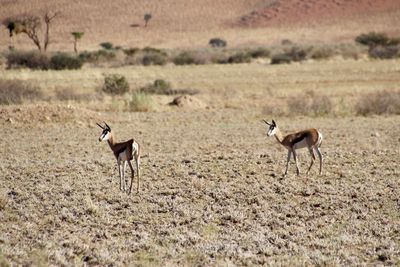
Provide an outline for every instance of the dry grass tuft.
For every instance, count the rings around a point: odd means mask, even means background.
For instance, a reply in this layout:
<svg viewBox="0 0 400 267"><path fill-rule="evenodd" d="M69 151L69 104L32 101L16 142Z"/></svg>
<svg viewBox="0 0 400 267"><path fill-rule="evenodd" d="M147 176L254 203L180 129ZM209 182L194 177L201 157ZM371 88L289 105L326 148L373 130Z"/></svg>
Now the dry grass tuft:
<svg viewBox="0 0 400 267"><path fill-rule="evenodd" d="M363 95L359 98L355 108L358 115L370 115L374 114L378 115L387 114L400 114L400 90L388 91L390 90L383 90L385 91L376 92Z"/></svg>
<svg viewBox="0 0 400 267"><path fill-rule="evenodd" d="M19 80L4 80L0 79L0 105L21 104L26 100L34 101L37 100L44 99L44 95L40 88Z"/></svg>
<svg viewBox="0 0 400 267"><path fill-rule="evenodd" d="M93 100L101 101L105 98L101 92L89 93L82 93L75 89L67 88L60 88L55 90L55 97L57 100L64 101L72 101L80 103L83 102L89 102Z"/></svg>
<svg viewBox="0 0 400 267"><path fill-rule="evenodd" d="M288 98L287 103L288 111L288 115L301 115L322 116L332 114L334 105L329 97L325 95L316 94L314 91L307 91L307 92Z"/></svg>
<svg viewBox="0 0 400 267"><path fill-rule="evenodd" d="M140 92L138 92L133 94L131 99L129 102L128 107L129 105L129 110L135 112L148 112L153 110L154 108L154 102L151 96L148 94Z"/></svg>

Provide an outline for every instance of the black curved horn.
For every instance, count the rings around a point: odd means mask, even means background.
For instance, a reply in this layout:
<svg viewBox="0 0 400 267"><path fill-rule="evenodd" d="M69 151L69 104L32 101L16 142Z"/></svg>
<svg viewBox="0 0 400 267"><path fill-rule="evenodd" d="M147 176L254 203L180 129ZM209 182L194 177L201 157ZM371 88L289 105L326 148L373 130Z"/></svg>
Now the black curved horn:
<svg viewBox="0 0 400 267"><path fill-rule="evenodd" d="M264 122L268 125L272 125L265 120L263 120L263 122Z"/></svg>
<svg viewBox="0 0 400 267"><path fill-rule="evenodd" d="M105 122L104 121L105 126L110 130L111 130L110 126Z"/></svg>
<svg viewBox="0 0 400 267"><path fill-rule="evenodd" d="M104 127L102 126L98 123L96 123L100 128L104 130Z"/></svg>

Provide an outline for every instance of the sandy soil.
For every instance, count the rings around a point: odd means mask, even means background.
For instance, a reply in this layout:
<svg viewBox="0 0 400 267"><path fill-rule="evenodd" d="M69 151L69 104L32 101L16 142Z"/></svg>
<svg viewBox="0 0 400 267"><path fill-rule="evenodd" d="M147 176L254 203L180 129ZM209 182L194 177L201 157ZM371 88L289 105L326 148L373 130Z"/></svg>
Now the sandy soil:
<svg viewBox="0 0 400 267"><path fill-rule="evenodd" d="M108 265L121 266L130 264L138 266L179 265L189 266L230 265L358 265L399 264L400 195L399 176L400 118L396 116L387 117L309 118L275 118L282 131L287 132L310 127L318 127L324 136L322 151L325 158L323 174L319 177L316 165L309 176L304 174L309 161L306 151L300 153L302 175L296 178L294 163L290 165L289 176L282 178L286 154L273 137L267 139L265 127L258 112L226 109L218 111L203 111L156 113L92 113L84 111L74 111L78 116L64 116L58 121L43 121L33 118L27 123L1 121L0 157L0 263L16 265ZM142 187L140 193L129 196L119 190L116 165L109 147L96 141L101 131L94 122L106 119L120 140L134 137L143 146L142 173Z"/></svg>
<svg viewBox="0 0 400 267"><path fill-rule="evenodd" d="M229 47L267 45L279 43L284 39L289 39L295 42L306 43L352 42L357 35L371 31L382 31L394 36L399 35L400 2L396 0L327 0L323 1L307 0L287 0L283 1L267 0L227 0L219 1L205 0L199 1L193 0L163 1L127 0L110 1L104 0L90 0L83 2L71 2L66 0L44 1L37 0L25 1L15 1L1 0L0 20L25 13L39 15L46 11L62 11L61 15L55 20L51 27L51 43L49 50L55 51L60 50L73 51L73 40L71 32L78 31L85 33L77 46L81 51L99 49L102 42L111 42L116 46L131 47L194 48L208 47L208 40L217 37L227 40ZM18 49L37 49L29 39L21 34L10 40L6 27L0 27L0 47L6 48L12 44ZM145 13L152 13L152 18L146 28L143 19ZM41 30L38 37L43 38Z"/></svg>

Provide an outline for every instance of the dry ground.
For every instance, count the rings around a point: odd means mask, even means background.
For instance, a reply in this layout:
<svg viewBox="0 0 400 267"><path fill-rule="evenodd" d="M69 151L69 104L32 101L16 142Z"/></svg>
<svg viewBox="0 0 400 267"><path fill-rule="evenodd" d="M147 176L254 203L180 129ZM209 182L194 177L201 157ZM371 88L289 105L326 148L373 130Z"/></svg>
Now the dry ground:
<svg viewBox="0 0 400 267"><path fill-rule="evenodd" d="M107 145L96 140L101 130L88 119L89 124L63 123L44 123L2 126L1 153L0 224L0 262L18 265L80 265L86 262L92 265L195 265L252 265L256 264L317 265L399 264L400 194L399 179L399 117L373 117L276 119L283 130L290 131L316 125L326 137L322 149L325 159L323 175L319 176L315 167L310 175L295 176L293 163L288 177L282 178L286 153L273 138L268 139L258 114L242 111L224 110L183 113L148 113L100 114L95 115L108 121L121 140L133 136L143 145L142 176L142 188L139 195L128 196L119 191L116 165ZM307 154L303 152L300 157L303 173L309 161Z"/></svg>
<svg viewBox="0 0 400 267"><path fill-rule="evenodd" d="M315 126L325 135L322 150L325 158L323 175L319 176L315 165L310 175L303 174L310 160L304 150L300 155L302 175L296 178L292 162L289 176L282 178L287 152L272 138L267 138L263 118L272 119L262 106L269 102L281 101L290 95L311 88L334 99L352 99L359 93L399 88L399 61L334 61L276 66L257 64L185 67L137 67L107 70L92 69L58 72L2 71L4 78L20 78L37 83L49 93L59 84L92 93L103 71L122 73L136 86L160 77L171 80L178 89L193 86L201 91L197 97L208 105L208 109L186 111L167 107L158 112L140 113L105 112L102 103L55 103L0 107L0 265L83 265L185 266L278 265L400 265L400 188L399 184L400 116L357 117L347 113L324 117L274 117L284 133ZM96 141L101 131L94 122L106 120L114 130L119 140L135 137L143 148L141 192L130 196L120 191L115 161L107 144ZM165 99L156 99L161 107Z"/></svg>
<svg viewBox="0 0 400 267"><path fill-rule="evenodd" d="M217 37L227 40L229 47L241 46L275 44L286 38L299 43L321 43L352 41L358 34L373 31L382 31L392 35L399 35L400 5L398 0L327 0L323 1L305 0L218 0L177 0L173 1L163 0L159 1L151 0L92 0L80 1L56 0L50 1L32 0L28 1L16 0L0 0L0 20L23 13L42 14L45 10L62 11L62 15L53 22L51 30L52 43L49 49L55 51L60 50L73 51L73 40L71 32L80 31L86 33L77 46L82 50L99 49L100 42L111 42L115 45L127 47L140 47L149 46L167 48L180 48L207 47L209 39ZM11 43L18 49L36 49L24 35L18 35ZM10 44L8 32L5 27L0 27L0 47L6 48ZM143 15L150 12L153 16L148 26L144 27ZM139 27L131 27L134 23Z"/></svg>

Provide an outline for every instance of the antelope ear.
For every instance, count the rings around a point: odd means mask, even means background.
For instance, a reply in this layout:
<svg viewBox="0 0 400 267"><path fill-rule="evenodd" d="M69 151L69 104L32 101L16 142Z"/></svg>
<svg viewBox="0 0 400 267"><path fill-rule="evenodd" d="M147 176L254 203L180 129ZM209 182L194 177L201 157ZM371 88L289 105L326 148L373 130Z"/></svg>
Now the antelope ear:
<svg viewBox="0 0 400 267"><path fill-rule="evenodd" d="M274 120L272 120L272 123L275 127L276 125L276 124Z"/></svg>
<svg viewBox="0 0 400 267"><path fill-rule="evenodd" d="M265 120L263 120L263 122L264 122L268 125L272 125Z"/></svg>
<svg viewBox="0 0 400 267"><path fill-rule="evenodd" d="M98 123L96 123L100 128L104 130L104 127L102 126Z"/></svg>

